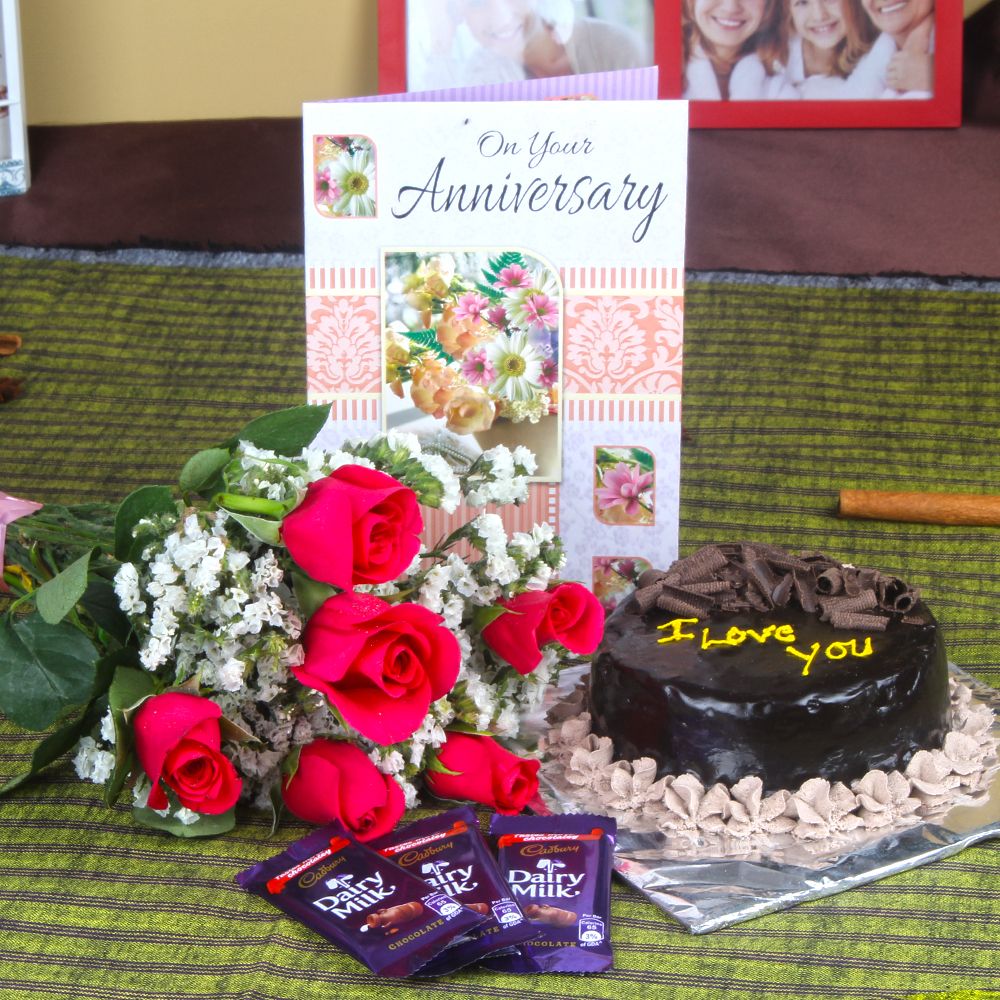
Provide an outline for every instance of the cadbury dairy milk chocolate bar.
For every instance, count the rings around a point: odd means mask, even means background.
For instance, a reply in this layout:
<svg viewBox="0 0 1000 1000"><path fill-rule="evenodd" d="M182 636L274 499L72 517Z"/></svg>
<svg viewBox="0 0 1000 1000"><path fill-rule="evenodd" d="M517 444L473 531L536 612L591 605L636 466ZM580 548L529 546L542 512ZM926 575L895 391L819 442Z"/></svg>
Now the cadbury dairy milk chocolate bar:
<svg viewBox="0 0 1000 1000"><path fill-rule="evenodd" d="M540 933L535 939L519 946L515 954L489 957L483 964L496 971L520 973L553 972L599 972L610 968L613 962L610 938L610 889L616 821L605 817L582 815L528 816L496 816L492 819L490 833L496 842L500 869L525 914Z"/></svg>
<svg viewBox="0 0 1000 1000"><path fill-rule="evenodd" d="M470 807L461 807L416 822L372 842L370 846L451 898L484 915L484 923L470 932L468 938L454 943L419 970L419 976L443 975L468 965L490 954L507 950L536 936L539 930L528 922L501 875L494 859L480 832L475 812Z"/></svg>
<svg viewBox="0 0 1000 1000"><path fill-rule="evenodd" d="M412 975L456 939L487 919L354 839L340 824L333 823L306 836L279 854L235 876L239 884L312 929L360 961L376 974L393 977Z"/></svg>

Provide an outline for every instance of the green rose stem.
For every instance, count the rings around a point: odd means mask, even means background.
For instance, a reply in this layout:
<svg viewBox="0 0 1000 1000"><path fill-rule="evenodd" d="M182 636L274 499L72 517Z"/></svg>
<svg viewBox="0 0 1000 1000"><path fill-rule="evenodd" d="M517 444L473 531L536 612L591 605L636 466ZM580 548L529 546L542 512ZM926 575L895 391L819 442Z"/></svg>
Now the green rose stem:
<svg viewBox="0 0 1000 1000"><path fill-rule="evenodd" d="M251 497L238 494L222 493L215 496L214 502L223 508L238 513L244 513L279 519L283 518L287 511L286 503L259 497Z"/></svg>

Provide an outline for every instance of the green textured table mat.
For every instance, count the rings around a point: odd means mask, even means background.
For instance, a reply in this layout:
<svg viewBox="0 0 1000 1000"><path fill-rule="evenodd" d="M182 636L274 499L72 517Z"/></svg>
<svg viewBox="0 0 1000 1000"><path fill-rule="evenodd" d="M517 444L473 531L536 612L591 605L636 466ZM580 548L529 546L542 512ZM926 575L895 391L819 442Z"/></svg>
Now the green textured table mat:
<svg viewBox="0 0 1000 1000"><path fill-rule="evenodd" d="M277 851L306 828L286 827L272 840L262 817L247 816L235 833L212 841L181 841L132 827L127 807L105 810L98 787L77 782L68 762L0 803L0 997L154 998L356 998L455 996L530 998L896 998L1000 989L1000 847L990 842L940 863L704 937L691 937L632 891L616 883L612 897L616 970L600 977L508 977L469 971L432 984L383 981L233 884L234 872ZM896 572L922 587L942 623L954 660L991 684L1000 684L997 608L1000 603L1000 530L841 521L832 516L839 488L928 489L1000 493L1000 295L966 291L772 286L747 282L692 282L687 299L681 540L685 552L707 541L749 537L808 547ZM0 328L25 338L21 352L0 362L0 375L24 378L24 396L0 409L0 490L57 502L118 498L139 484L172 481L185 458L261 412L300 401L304 384L302 282L298 269L228 269L75 263L0 258ZM0 778L17 771L30 743L10 727L0 729Z"/></svg>

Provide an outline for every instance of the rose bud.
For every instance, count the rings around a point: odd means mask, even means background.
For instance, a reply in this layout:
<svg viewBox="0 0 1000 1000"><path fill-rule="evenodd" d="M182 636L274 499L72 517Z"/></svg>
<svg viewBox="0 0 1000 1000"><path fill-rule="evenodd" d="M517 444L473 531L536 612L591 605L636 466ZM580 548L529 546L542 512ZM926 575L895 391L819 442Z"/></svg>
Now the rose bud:
<svg viewBox="0 0 1000 1000"><path fill-rule="evenodd" d="M551 598L547 591L532 590L519 594L512 598L499 600L499 604L507 610L483 628L482 639L490 649L505 660L520 674L526 675L536 668L542 657L538 634Z"/></svg>
<svg viewBox="0 0 1000 1000"><path fill-rule="evenodd" d="M295 563L313 579L347 590L358 584L375 584L393 580L407 569L420 549L420 534L424 526L415 493L397 480L382 472L357 465L347 465L339 468L323 479L310 484L301 503L284 517L281 526L281 538Z"/></svg>
<svg viewBox="0 0 1000 1000"><path fill-rule="evenodd" d="M555 641L577 655L589 655L596 650L603 636L605 619L604 610L597 598L587 587L575 582L560 583L549 591L550 600L538 633L539 644Z"/></svg>
<svg viewBox="0 0 1000 1000"><path fill-rule="evenodd" d="M576 583L563 583L548 591L528 591L498 602L508 611L500 615L483 629L482 636L488 647L509 663L520 675L528 674L537 667L542 657L541 646L554 641L576 654L587 655L595 651L603 635L605 612L598 599L583 585Z"/></svg>
<svg viewBox="0 0 1000 1000"><path fill-rule="evenodd" d="M420 726L432 702L446 695L456 683L462 655L456 637L442 625L443 618L422 606L410 603L391 604L373 595L346 593L329 598L310 618L303 635L304 662L292 670L300 682L325 694L347 723L364 736L384 746L406 739Z"/></svg>
<svg viewBox="0 0 1000 1000"><path fill-rule="evenodd" d="M139 760L153 786L148 799L148 808L161 810L169 807L169 800L160 782L174 793L181 806L203 814L221 814L233 807L239 797L242 785L233 765L220 751L221 741L219 722L222 713L219 706L211 700L180 692L171 692L152 697L143 702L136 714L133 723L136 749Z"/></svg>
<svg viewBox="0 0 1000 1000"><path fill-rule="evenodd" d="M319 825L338 820L362 842L390 832L404 811L405 802L402 790L393 778L380 772L364 752L351 743L320 738L301 748L295 773L282 781L282 797L289 810L301 820Z"/></svg>
<svg viewBox="0 0 1000 1000"><path fill-rule="evenodd" d="M446 741L438 751L438 762L452 774L429 770L424 773L425 783L432 794L442 798L468 800L488 806L503 814L512 815L519 814L537 793L539 761L521 758L501 746L490 737L449 731Z"/></svg>

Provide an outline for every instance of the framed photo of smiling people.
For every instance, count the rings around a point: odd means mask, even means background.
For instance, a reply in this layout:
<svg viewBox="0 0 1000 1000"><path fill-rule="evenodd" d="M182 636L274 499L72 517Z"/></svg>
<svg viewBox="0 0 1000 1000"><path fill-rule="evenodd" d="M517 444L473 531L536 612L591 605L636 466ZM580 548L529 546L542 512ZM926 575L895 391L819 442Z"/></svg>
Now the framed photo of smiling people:
<svg viewBox="0 0 1000 1000"><path fill-rule="evenodd" d="M384 93L439 90L654 66L654 0L379 0L379 92Z"/></svg>
<svg viewBox="0 0 1000 1000"><path fill-rule="evenodd" d="M962 0L655 0L655 37L661 96L684 97L691 101L690 119L692 127L885 127L958 126L961 118Z"/></svg>

